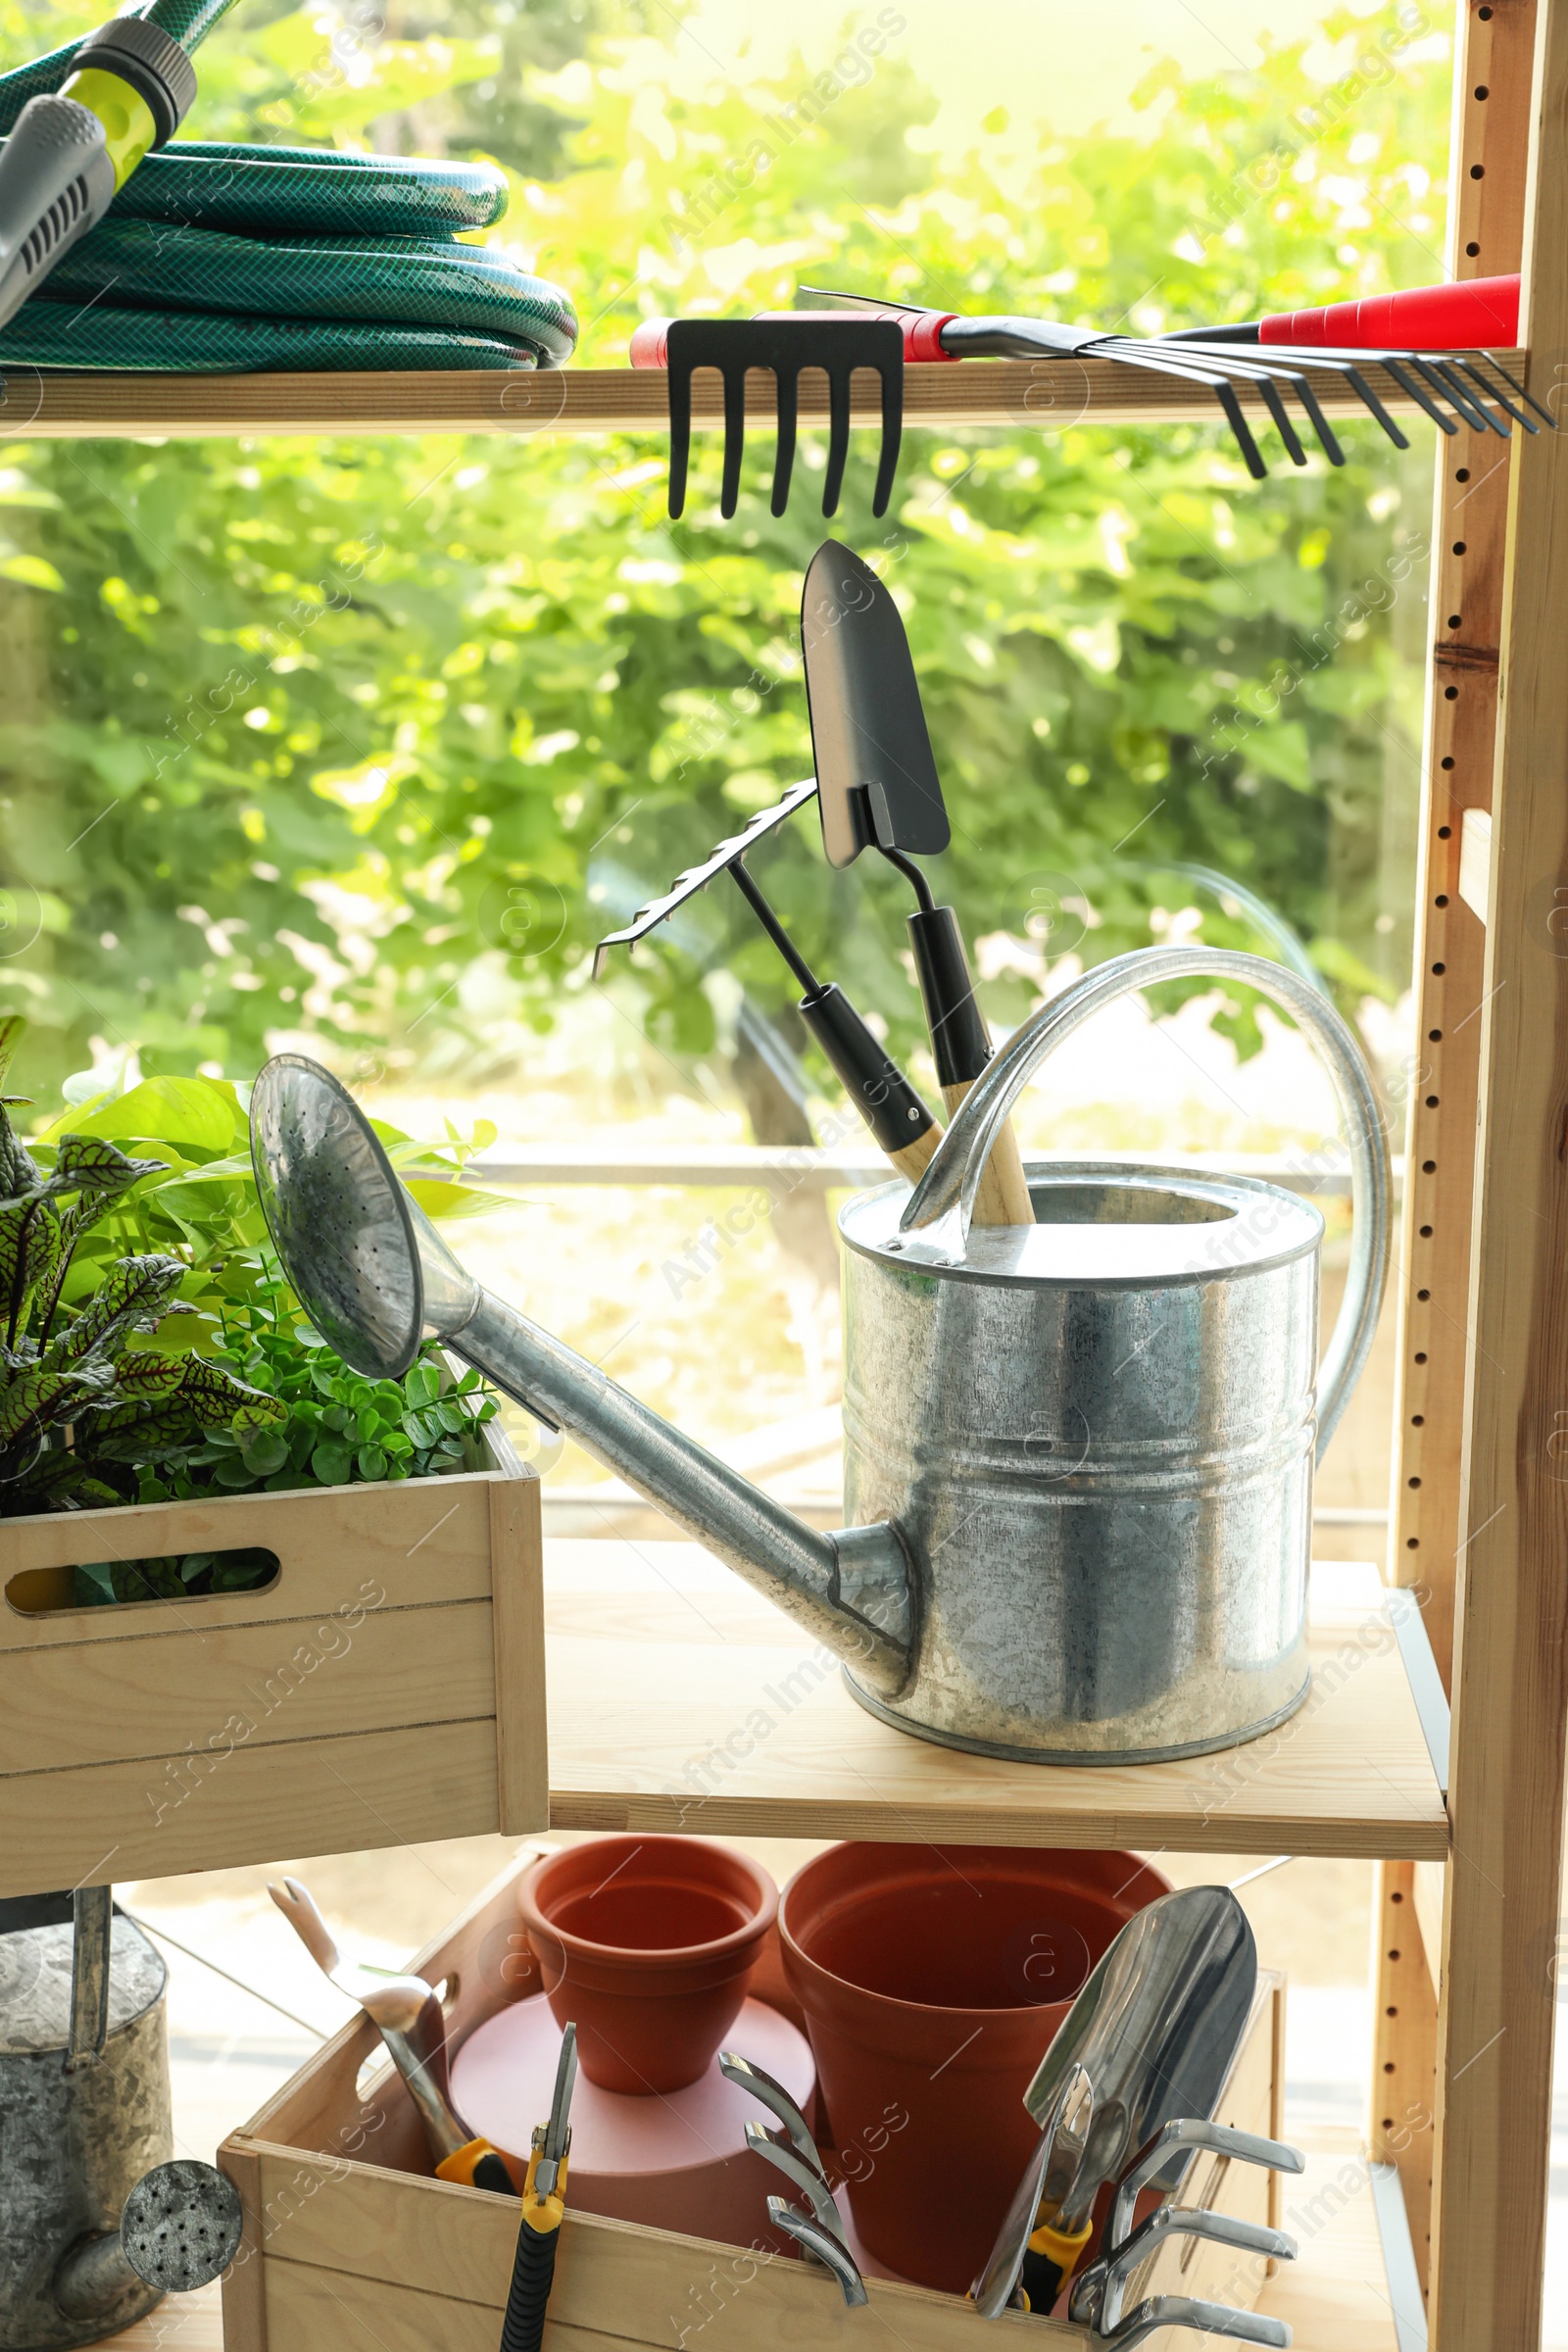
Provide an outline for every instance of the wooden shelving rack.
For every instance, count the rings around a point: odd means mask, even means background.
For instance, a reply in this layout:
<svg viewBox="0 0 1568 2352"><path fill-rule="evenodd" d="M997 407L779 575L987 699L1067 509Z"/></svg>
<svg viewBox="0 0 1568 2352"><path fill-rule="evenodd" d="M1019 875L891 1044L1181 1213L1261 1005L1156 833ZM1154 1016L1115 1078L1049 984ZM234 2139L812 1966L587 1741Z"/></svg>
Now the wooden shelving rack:
<svg viewBox="0 0 1568 2352"><path fill-rule="evenodd" d="M1528 2352L1541 2335L1568 1693L1568 433L1492 439L1462 431L1439 446L1417 957L1421 1048L1411 1102L1399 1323L1400 1384L1390 1580L1414 1597L1452 1708L1450 1786L1442 1697L1418 1705L1398 1648L1402 1594L1318 1617L1319 1698L1278 1740L1186 1765L1103 1772L1029 1770L946 1754L895 1735L858 1711L825 1666L750 1747L732 1734L790 1666L796 1636L737 1589L700 1597L558 1593L551 1604L552 1807L560 1826L1356 1855L1376 1861L1381 1945L1370 2170L1329 2158L1328 2220L1263 2306L1296 2321L1298 2352ZM9 376L0 424L9 435L193 435L354 431L660 432L665 419L659 376L572 370L554 375ZM1448 270L1457 278L1524 270L1520 368L1539 399L1553 403L1568 352L1568 0L1459 0ZM1185 388L1102 364L977 364L909 371L906 414L910 427L1152 422L1212 414ZM1397 2293L1398 2181L1419 2284ZM718 416L699 385L698 422Z"/></svg>
<svg viewBox="0 0 1568 2352"><path fill-rule="evenodd" d="M10 368L0 394L0 433L11 438L134 436L176 438L349 432L490 432L589 438L615 431L660 435L668 427L664 375L655 370L570 368L557 371L428 371L212 375L43 372ZM1211 395L1171 378L1102 360L934 364L905 372L906 425L949 429L1013 425L1058 434L1080 424L1122 425L1215 419L1221 414ZM718 378L704 370L693 386L693 427L713 431L724 422ZM799 418L808 429L828 419L825 381L809 372L800 384ZM1406 393L1377 367L1364 374L1391 414L1413 419L1422 414ZM747 387L747 421L767 428L775 416L772 378L752 374ZM1315 385L1323 409L1343 416L1365 416L1361 403L1340 380L1329 378ZM874 376L857 374L852 387L852 422L880 425ZM1516 374L1526 355L1499 351L1497 357ZM1264 427L1268 416L1261 401L1246 394Z"/></svg>

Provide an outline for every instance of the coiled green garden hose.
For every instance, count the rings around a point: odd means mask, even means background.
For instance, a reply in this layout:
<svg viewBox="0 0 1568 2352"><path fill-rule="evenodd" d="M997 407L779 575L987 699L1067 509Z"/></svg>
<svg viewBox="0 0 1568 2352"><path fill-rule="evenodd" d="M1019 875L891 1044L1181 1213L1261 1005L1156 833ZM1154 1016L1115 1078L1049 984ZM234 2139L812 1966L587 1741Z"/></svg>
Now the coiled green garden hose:
<svg viewBox="0 0 1568 2352"><path fill-rule="evenodd" d="M501 250L463 242L461 232L492 226L507 210L506 178L492 166L203 141L170 141L131 165L105 216L69 247L0 333L0 367L237 371L276 368L510 368L562 366L571 357L578 329L569 300L559 288L522 270ZM76 71L80 41L0 75L0 132L10 133L29 99L59 90ZM139 14L188 54L224 15L234 0L157 0Z"/></svg>

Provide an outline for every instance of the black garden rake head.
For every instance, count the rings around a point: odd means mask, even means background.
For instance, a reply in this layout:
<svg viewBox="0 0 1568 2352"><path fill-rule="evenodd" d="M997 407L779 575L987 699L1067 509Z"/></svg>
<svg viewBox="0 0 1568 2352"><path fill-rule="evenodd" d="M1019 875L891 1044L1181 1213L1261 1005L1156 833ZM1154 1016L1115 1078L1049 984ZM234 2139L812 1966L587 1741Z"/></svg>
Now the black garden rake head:
<svg viewBox="0 0 1568 2352"><path fill-rule="evenodd" d="M811 368L826 373L829 395L829 447L822 507L824 517L836 514L849 450L851 422L851 378L857 368L874 369L880 379L882 445L873 498L873 514L883 515L890 498L902 435L904 336L897 322L881 319L783 318L646 320L631 340L633 367L667 368L670 432L669 512L673 518L683 513L690 452L693 375L698 368L715 368L722 378L725 433L720 510L726 519L736 513L745 432L745 385L751 368L772 373L776 387L777 437L770 512L780 516L787 507L796 448L801 371Z"/></svg>
<svg viewBox="0 0 1568 2352"><path fill-rule="evenodd" d="M925 1104L836 983L823 984L812 971L745 864L747 853L818 792L813 776L792 786L775 805L755 816L741 833L720 843L705 860L681 873L668 893L640 908L630 924L599 941L593 974L600 978L612 948L640 941L719 874L728 872L804 992L797 1009L876 1141L900 1171L912 1180L926 1164L942 1133Z"/></svg>
<svg viewBox="0 0 1568 2352"><path fill-rule="evenodd" d="M708 858L679 875L668 893L640 906L629 925L603 938L596 949L592 974L596 981L603 976L612 947L632 945L667 920L679 907L720 874L737 866L751 850L799 808L816 796L817 784L814 775L792 786L777 803L753 817L740 833L719 843Z"/></svg>

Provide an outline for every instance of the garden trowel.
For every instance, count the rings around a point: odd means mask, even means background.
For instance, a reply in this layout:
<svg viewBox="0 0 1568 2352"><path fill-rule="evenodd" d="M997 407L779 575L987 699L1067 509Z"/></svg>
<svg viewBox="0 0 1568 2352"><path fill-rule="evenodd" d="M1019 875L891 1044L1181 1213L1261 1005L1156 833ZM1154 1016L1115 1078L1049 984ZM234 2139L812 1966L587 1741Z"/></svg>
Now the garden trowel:
<svg viewBox="0 0 1568 2352"><path fill-rule="evenodd" d="M877 849L912 885L918 904L907 924L939 1080L951 1113L991 1058L991 1040L979 1008L961 935L952 906L938 906L915 858L946 850L951 833L904 623L888 590L858 556L830 540L818 550L806 573L802 611L802 637L824 847L831 864L844 868L869 847ZM1005 1124L988 1161L975 1209L977 1224L1026 1226L1035 1220L1015 1136Z"/></svg>
<svg viewBox="0 0 1568 2352"><path fill-rule="evenodd" d="M1016 2197L972 2295L983 2317L1000 2317L1021 2285L1034 2312L1049 2312L1090 2244L1097 2197L1173 2119L1210 2118L1246 2035L1256 1990L1256 1949L1246 1915L1229 1888L1212 1886L1182 1889L1148 1905L1121 1931L1090 1976L1023 2096L1044 2136L1059 2139L1066 2120L1082 2146L1064 2180L1047 2151L1039 2167L1040 2194ZM1164 2190L1177 2186L1192 2149L1174 2146L1148 2182Z"/></svg>

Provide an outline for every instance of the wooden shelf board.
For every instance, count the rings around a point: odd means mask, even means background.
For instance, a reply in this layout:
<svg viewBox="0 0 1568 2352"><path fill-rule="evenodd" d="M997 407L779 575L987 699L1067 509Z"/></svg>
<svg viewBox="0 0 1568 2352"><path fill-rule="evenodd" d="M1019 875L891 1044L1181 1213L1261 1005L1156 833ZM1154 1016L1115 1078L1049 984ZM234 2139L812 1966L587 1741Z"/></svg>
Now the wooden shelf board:
<svg viewBox="0 0 1568 2352"><path fill-rule="evenodd" d="M220 2286L216 2283L187 2295L165 2299L147 2318L102 2341L97 2352L224 2352Z"/></svg>
<svg viewBox="0 0 1568 2352"><path fill-rule="evenodd" d="M304 433L480 431L588 435L619 431L661 434L667 423L666 377L659 370L572 368L540 372L476 370L333 371L204 375L149 372L52 372L7 368L0 398L0 433L12 438L122 436L179 437ZM911 427L1026 426L1054 434L1081 422L1109 425L1219 419L1213 397L1170 377L1104 361L1052 360L917 365L905 371L905 419ZM694 382L693 424L711 429L723 421L718 378L705 371ZM1337 378L1319 374L1314 385L1323 408L1339 416L1365 414L1355 395ZM774 417L773 378L753 373L748 385L747 420L768 426ZM800 421L809 427L826 419L825 378L808 373L800 387ZM1365 376L1392 414L1419 418L1421 412L1379 368L1368 366ZM861 372L855 382L851 416L861 426L880 422L875 378ZM1244 405L1267 429L1271 465L1288 466L1259 399L1244 392ZM1498 354L1516 376L1522 372L1523 354Z"/></svg>
<svg viewBox="0 0 1568 2352"><path fill-rule="evenodd" d="M835 1661L696 1545L564 1539L546 1544L552 1826L783 1837L1442 1859L1448 1849L1447 1822L1374 1569L1334 1563L1314 1576L1314 1691L1294 1719L1263 1740L1180 1763L1112 1768L1029 1766L959 1754L892 1730L861 1709L843 1688Z"/></svg>
<svg viewBox="0 0 1568 2352"><path fill-rule="evenodd" d="M1292 2325L1294 2352L1401 2352L1390 2299L1380 2234L1364 2151L1351 2132L1323 2132L1306 2146L1307 2168L1303 2176L1283 2180L1279 2226L1297 2238L1299 2250L1296 2262L1279 2266L1257 2301L1259 2312Z"/></svg>

